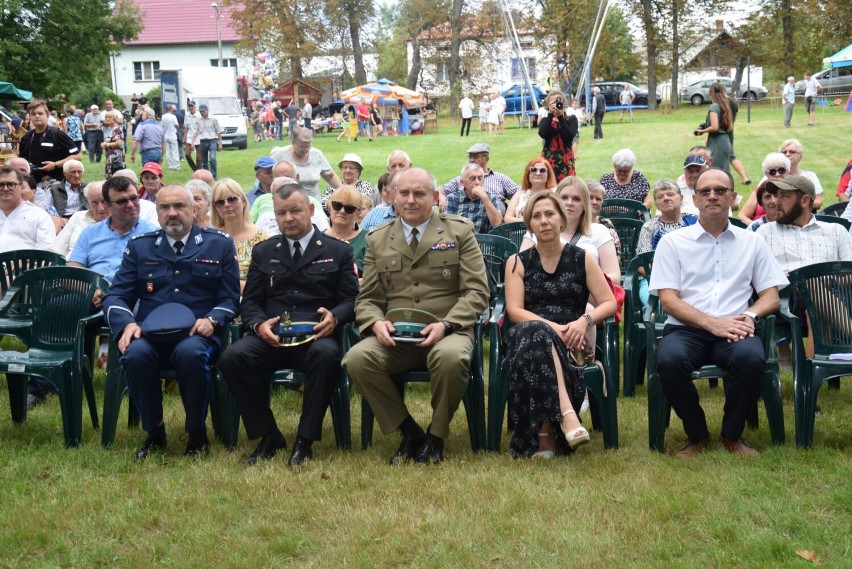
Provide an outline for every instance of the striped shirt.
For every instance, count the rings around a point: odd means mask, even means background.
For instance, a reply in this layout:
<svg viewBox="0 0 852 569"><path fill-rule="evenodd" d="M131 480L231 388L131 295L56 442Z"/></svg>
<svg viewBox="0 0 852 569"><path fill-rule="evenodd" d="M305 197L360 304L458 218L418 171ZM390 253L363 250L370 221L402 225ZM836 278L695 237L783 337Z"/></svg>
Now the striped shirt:
<svg viewBox="0 0 852 569"><path fill-rule="evenodd" d="M852 237L842 225L818 221L813 217L802 227L774 222L765 223L757 232L767 243L773 255L786 273L799 268L816 263L834 261L852 261Z"/></svg>

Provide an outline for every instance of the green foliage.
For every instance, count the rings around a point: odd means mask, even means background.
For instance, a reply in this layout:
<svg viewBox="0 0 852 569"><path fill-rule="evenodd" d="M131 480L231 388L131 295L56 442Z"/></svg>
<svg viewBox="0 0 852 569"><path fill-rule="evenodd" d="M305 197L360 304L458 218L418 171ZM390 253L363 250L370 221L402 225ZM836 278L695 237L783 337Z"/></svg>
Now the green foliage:
<svg viewBox="0 0 852 569"><path fill-rule="evenodd" d="M35 96L50 96L72 92L83 77L89 83L105 85L109 82L109 54L113 43L119 44L136 36L140 30L140 23L130 0L120 0L116 3L105 0L79 0L75 2L64 2L56 0L22 0L14 2L4 1L0 6L0 28L3 32L0 38L0 76L22 88L33 91Z"/></svg>
<svg viewBox="0 0 852 569"><path fill-rule="evenodd" d="M160 86L156 86L148 91L145 95L146 98L150 101L152 100L156 97L160 97L161 95L161 90Z"/></svg>
<svg viewBox="0 0 852 569"><path fill-rule="evenodd" d="M407 82L408 66L405 37L399 28L401 20L401 14L397 6L388 4L380 4L379 8L377 29L374 38L373 48L378 54L378 62L376 74L378 78L384 77L403 85Z"/></svg>
<svg viewBox="0 0 852 569"><path fill-rule="evenodd" d="M116 108L124 108L124 102L117 94L106 88L102 84L90 83L88 82L79 84L71 91L67 95L67 102L74 104L79 108L87 109L90 105L96 104L103 108L103 102L107 99L112 99Z"/></svg>

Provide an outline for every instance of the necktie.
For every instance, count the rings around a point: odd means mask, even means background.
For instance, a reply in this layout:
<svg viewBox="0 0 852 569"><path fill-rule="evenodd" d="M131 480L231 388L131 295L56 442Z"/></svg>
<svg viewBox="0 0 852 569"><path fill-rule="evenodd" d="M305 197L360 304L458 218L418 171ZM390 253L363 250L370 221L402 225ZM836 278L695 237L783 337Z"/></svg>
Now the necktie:
<svg viewBox="0 0 852 569"><path fill-rule="evenodd" d="M411 236L410 245L412 253L416 252L419 242L417 236L419 232L417 228L412 228L411 232Z"/></svg>
<svg viewBox="0 0 852 569"><path fill-rule="evenodd" d="M294 242L294 247L293 260L296 264L301 258L302 254L301 249L301 245L299 241L295 241L297 242Z"/></svg>
<svg viewBox="0 0 852 569"><path fill-rule="evenodd" d="M174 248L177 255L180 255L183 247L184 247L184 244L179 240L174 243Z"/></svg>

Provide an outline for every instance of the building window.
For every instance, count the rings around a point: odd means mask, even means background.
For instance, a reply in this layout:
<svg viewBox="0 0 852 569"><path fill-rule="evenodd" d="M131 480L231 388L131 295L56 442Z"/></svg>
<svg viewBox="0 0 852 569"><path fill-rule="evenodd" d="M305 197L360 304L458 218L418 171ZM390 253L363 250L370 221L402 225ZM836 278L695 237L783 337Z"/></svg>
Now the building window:
<svg viewBox="0 0 852 569"><path fill-rule="evenodd" d="M223 67L237 68L237 58L223 58L222 63L223 61ZM218 58L212 59L210 61L211 66L215 67L219 67L219 62Z"/></svg>
<svg viewBox="0 0 852 569"><path fill-rule="evenodd" d="M156 62L134 62L135 81L160 81L160 63L155 61Z"/></svg>
<svg viewBox="0 0 852 569"><path fill-rule="evenodd" d="M448 62L438 62L436 68L436 81L443 82L449 81L449 66Z"/></svg>
<svg viewBox="0 0 852 569"><path fill-rule="evenodd" d="M519 83L524 81L521 64L519 58L511 58L511 69L512 81L515 83ZM528 74L531 80L534 81L536 76L535 58L524 58Z"/></svg>

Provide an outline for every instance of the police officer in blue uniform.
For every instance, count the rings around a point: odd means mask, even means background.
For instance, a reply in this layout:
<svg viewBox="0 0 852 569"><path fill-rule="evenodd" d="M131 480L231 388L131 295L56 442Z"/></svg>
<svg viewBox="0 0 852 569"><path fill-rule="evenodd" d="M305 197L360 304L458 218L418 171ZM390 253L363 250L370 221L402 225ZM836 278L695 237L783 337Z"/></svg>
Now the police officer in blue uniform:
<svg viewBox="0 0 852 569"><path fill-rule="evenodd" d="M103 311L122 355L120 361L126 372L129 391L138 409L147 438L135 456L140 460L166 447L166 434L163 422L162 391L159 370L169 368L177 371L179 388L186 414L185 428L189 435L185 455L197 456L208 452L209 444L205 424L212 379L209 375L209 363L218 356L224 330L237 314L239 298L239 273L234 242L229 236L217 230L202 229L193 224L194 202L191 192L181 185L169 185L158 192L157 210L161 230L138 236L129 242L120 268L103 302ZM143 333L143 328L159 328L146 320L157 307L167 303L179 303L192 311L195 320L180 337Z"/></svg>
<svg viewBox="0 0 852 569"><path fill-rule="evenodd" d="M273 189L273 201L282 235L254 246L241 306L242 322L251 333L226 350L218 366L236 399L249 439L261 438L257 448L247 460L247 464L270 459L286 447L285 438L277 426L268 402L269 386L265 378L269 372L282 367L300 369L306 373L302 413L293 450L288 462L290 466L301 465L312 457L312 442L321 438L322 424L340 373L341 352L333 333L341 326L354 320L354 307L358 284L352 247L348 244L323 234L311 222L313 210L305 190L297 184L289 184ZM307 337L287 338L296 342L282 346L279 335L282 316L296 320L314 320L314 325L304 325Z"/></svg>

